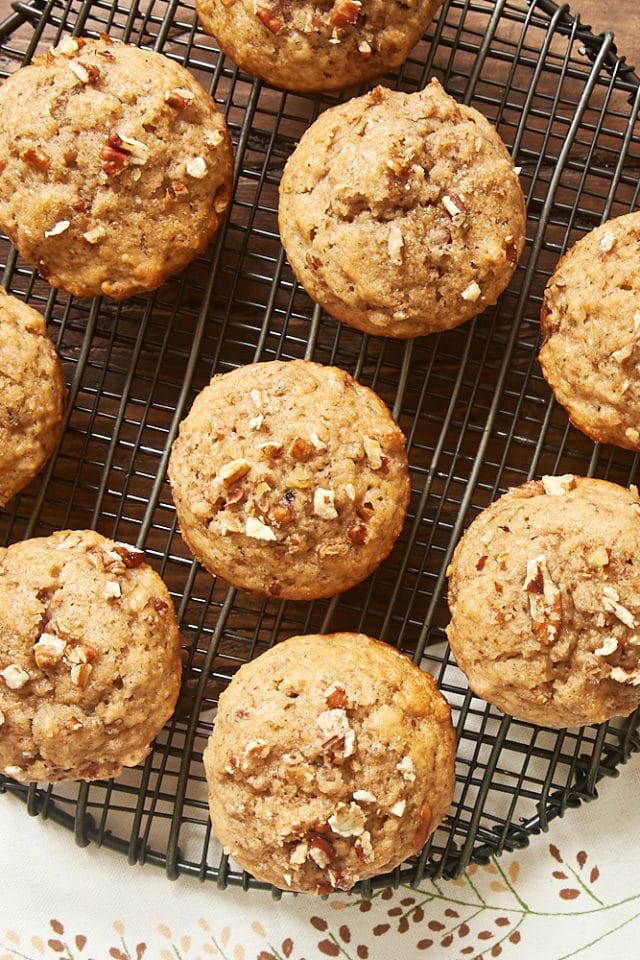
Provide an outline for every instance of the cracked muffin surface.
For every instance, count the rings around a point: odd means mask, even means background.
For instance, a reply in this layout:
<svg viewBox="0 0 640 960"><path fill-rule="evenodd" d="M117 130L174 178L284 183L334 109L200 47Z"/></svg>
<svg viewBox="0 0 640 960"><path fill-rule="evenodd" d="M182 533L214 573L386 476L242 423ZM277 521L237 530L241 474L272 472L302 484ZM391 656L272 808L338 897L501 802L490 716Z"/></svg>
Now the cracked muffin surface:
<svg viewBox="0 0 640 960"><path fill-rule="evenodd" d="M172 447L168 471L182 537L205 568L234 586L267 596L302 599L333 596L362 581L386 558L402 528L411 492L404 436L381 397L343 370L304 360L258 362L217 376L197 396Z"/></svg>
<svg viewBox="0 0 640 960"><path fill-rule="evenodd" d="M282 241L292 269L309 295L333 317L366 333L406 338L455 327L492 305L510 280L524 247L526 217L522 190L511 157L494 127L475 109L458 104L434 79L423 91L409 94L377 87L370 93L326 110L304 134L286 164L280 187L279 220Z"/></svg>
<svg viewBox="0 0 640 960"><path fill-rule="evenodd" d="M45 319L39 312L0 287L0 506L4 506L11 498L30 482L53 453L63 426L67 400L67 390L61 364L54 346L48 335Z"/></svg>
<svg viewBox="0 0 640 960"><path fill-rule="evenodd" d="M447 632L451 648L473 691L509 715L534 723L556 728L594 724L631 713L640 703L640 508L637 488L626 488L607 481L568 474L529 482L511 489L476 517L457 545L448 572L451 619Z"/></svg>
<svg viewBox="0 0 640 960"><path fill-rule="evenodd" d="M144 561L144 553L131 546L114 542L91 530L65 530L46 537L22 541L0 550L0 768L6 775L24 782L107 778L119 775L124 767L139 764L150 751L150 744L173 712L181 683L180 639L172 600L162 578Z"/></svg>
<svg viewBox="0 0 640 960"><path fill-rule="evenodd" d="M17 250L53 285L78 296L106 295L119 300L157 287L203 251L219 226L231 194L232 148L227 126L210 95L185 68L161 54L104 38L97 40L67 37L53 50L14 72L0 87L3 135L0 142L0 223Z"/></svg>
<svg viewBox="0 0 640 960"><path fill-rule="evenodd" d="M222 50L243 69L281 88L307 92L337 90L372 79L401 64L424 33L441 5L443 0L257 0L197 0L196 9L204 30L216 38Z"/></svg>
<svg viewBox="0 0 640 960"><path fill-rule="evenodd" d="M286 890L324 894L353 887L355 883L390 870L419 851L445 815L454 791L455 741L449 705L432 678L396 649L360 633L296 636L283 641L240 668L221 697L215 725L204 754L212 824L218 839L237 862L259 879Z"/></svg>
<svg viewBox="0 0 640 960"><path fill-rule="evenodd" d="M640 360L640 273L637 266L640 240L640 211L609 220L580 239L561 258L545 290L541 314L542 345L539 356L542 371L557 400L565 409L573 424L592 440L640 451L640 382L638 376Z"/></svg>

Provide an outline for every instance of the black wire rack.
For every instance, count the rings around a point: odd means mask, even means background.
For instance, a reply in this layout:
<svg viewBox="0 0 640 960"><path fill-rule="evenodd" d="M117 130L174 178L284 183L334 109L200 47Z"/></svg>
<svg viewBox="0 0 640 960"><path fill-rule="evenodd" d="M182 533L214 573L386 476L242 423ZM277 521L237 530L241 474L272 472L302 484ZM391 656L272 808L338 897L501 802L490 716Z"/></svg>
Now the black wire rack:
<svg viewBox="0 0 640 960"><path fill-rule="evenodd" d="M24 799L27 811L65 824L81 846L93 842L119 851L133 863L160 864L171 879L181 874L252 888L262 886L226 859L210 832L202 754L213 723L218 696L240 665L289 635L345 629L363 631L398 646L434 675L451 704L458 735L457 787L448 816L419 856L367 886L417 882L423 877L452 877L471 864L520 846L568 809L597 796L597 785L639 748L638 715L599 726L555 732L503 716L470 693L446 646L446 567L455 543L473 517L508 487L547 473L573 472L627 484L637 478L637 457L626 451L593 444L571 427L552 399L537 364L540 301L545 284L563 250L603 220L637 207L640 169L639 82L607 34L596 37L566 7L542 0L450 0L403 67L382 80L388 86L414 92L436 75L454 97L479 109L496 125L520 169L528 207L527 246L519 267L496 307L453 331L405 342L363 336L322 313L295 281L280 243L277 225L278 186L283 166L300 136L321 110L356 92L313 97L280 92L239 71L200 29L191 0L17 0L0 29L0 76L5 76L70 33L93 37L102 33L154 49L185 65L211 92L229 124L236 150L234 197L226 222L204 255L154 293L119 303L74 298L52 289L0 238L1 279L7 289L45 314L70 384L70 402L65 432L46 470L0 514L1 543L84 526L142 547L171 590L181 625L185 663L183 690L175 715L158 738L146 763L113 781L25 786L0 776L0 790ZM363 584L331 600L303 603L257 600L212 578L195 563L181 540L165 473L170 445L196 393L217 373L249 362L298 357L340 366L377 391L392 409L408 439L412 494L406 525L391 557Z"/></svg>

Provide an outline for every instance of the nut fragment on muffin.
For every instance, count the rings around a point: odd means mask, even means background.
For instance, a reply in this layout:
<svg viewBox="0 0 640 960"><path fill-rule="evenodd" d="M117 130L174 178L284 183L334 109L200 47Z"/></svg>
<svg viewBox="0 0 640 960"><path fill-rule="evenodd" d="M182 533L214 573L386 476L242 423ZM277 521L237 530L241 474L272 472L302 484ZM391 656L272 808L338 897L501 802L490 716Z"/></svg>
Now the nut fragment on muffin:
<svg viewBox="0 0 640 960"><path fill-rule="evenodd" d="M510 716L544 726L559 728L601 723L617 716L628 716L640 703L640 503L636 487L626 488L605 480L569 475L547 476L510 489L476 517L457 544L448 572L451 619L447 631L452 652L474 692Z"/></svg>
<svg viewBox="0 0 640 960"><path fill-rule="evenodd" d="M345 371L304 360L258 362L214 377L196 398L180 429L171 451L168 471L182 537L202 566L232 585L265 596L292 599L309 599L333 596L363 581L388 556L403 526L409 501L410 487L405 437L381 398Z"/></svg>
<svg viewBox="0 0 640 960"><path fill-rule="evenodd" d="M0 549L0 772L19 781L94 780L118 776L123 768L138 764L149 754L152 742L174 711L180 686L181 662L179 633L171 596L161 577L145 562L142 550L113 541L91 530L67 530L19 542Z"/></svg>
<svg viewBox="0 0 640 960"><path fill-rule="evenodd" d="M304 92L317 92L341 89L370 80L403 63L425 32L441 5L443 0L326 0L221 0L197 0L196 7L199 20L204 30L215 37L221 49L241 68L281 88Z"/></svg>
<svg viewBox="0 0 640 960"><path fill-rule="evenodd" d="M283 641L240 668L220 698L215 725L204 754L211 819L215 834L233 860L260 880L285 890L322 894L350 889L358 882L386 872L418 853L444 817L453 797L455 767L455 740L449 705L431 677L395 648L359 633L296 636Z"/></svg>
<svg viewBox="0 0 640 960"><path fill-rule="evenodd" d="M48 335L45 319L38 311L0 287L0 507L4 505L30 482L51 457L62 431L67 401L67 390L61 363L54 346Z"/></svg>
<svg viewBox="0 0 640 960"><path fill-rule="evenodd" d="M542 345L539 356L542 371L558 402L578 429L593 440L636 451L640 449L640 273L638 267L638 248L640 241L640 215L639 211L609 220L582 237L560 259L546 287L541 313Z"/></svg>
<svg viewBox="0 0 640 960"><path fill-rule="evenodd" d="M204 250L219 227L231 195L232 147L226 123L211 97L187 69L162 54L108 39L65 38L54 49L15 71L0 86L3 136L0 141L0 224L21 255L52 285L78 296L91 297L103 294L118 300L155 289Z"/></svg>
<svg viewBox="0 0 640 960"><path fill-rule="evenodd" d="M405 338L451 329L485 311L507 287L521 255L525 243L526 217L523 193L515 166L498 132L480 112L454 101L434 78L421 92L405 93L377 87L365 95L328 109L308 128L288 160L280 184L279 223L282 242L294 273L308 295L333 317L368 334Z"/></svg>

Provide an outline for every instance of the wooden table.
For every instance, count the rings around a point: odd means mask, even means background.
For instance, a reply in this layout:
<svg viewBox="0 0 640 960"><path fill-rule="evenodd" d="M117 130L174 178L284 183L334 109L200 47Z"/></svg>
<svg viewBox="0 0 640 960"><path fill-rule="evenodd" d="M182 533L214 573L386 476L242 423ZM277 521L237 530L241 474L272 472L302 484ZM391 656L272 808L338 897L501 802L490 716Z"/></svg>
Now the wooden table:
<svg viewBox="0 0 640 960"><path fill-rule="evenodd" d="M571 0L570 9L574 15L579 15L583 24L589 25L596 34L606 31L612 31L615 36L619 54L625 57L628 63L636 68L636 73L640 67L640 8L637 0L610 0L606 4L600 0Z"/></svg>

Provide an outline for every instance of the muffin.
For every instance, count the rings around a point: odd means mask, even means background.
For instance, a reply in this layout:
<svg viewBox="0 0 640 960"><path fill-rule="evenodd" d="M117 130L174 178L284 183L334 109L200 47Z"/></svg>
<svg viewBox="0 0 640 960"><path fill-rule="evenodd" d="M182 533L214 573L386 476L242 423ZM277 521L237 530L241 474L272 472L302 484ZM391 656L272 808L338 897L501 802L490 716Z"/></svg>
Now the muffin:
<svg viewBox="0 0 640 960"><path fill-rule="evenodd" d="M309 127L288 160L280 184L279 223L282 242L295 275L311 298L337 319L368 334L407 338L456 327L491 306L508 284L524 247L526 219L522 190L509 153L494 127L475 109L456 103L434 78L421 92L405 93L381 88L328 109Z"/></svg>
<svg viewBox="0 0 640 960"><path fill-rule="evenodd" d="M640 379L637 372L640 359L640 274L637 263L640 234L640 211L609 220L577 241L560 260L546 288L541 313L542 346L538 357L542 371L556 398L577 428L593 440L633 450L640 450Z"/></svg>
<svg viewBox="0 0 640 960"><path fill-rule="evenodd" d="M67 390L61 364L53 344L49 338L45 321L40 313L0 287L0 507L4 505L31 481L51 456L62 431L67 399Z"/></svg>
<svg viewBox="0 0 640 960"><path fill-rule="evenodd" d="M303 360L256 363L214 377L197 397L172 446L168 471L182 537L202 566L231 585L265 596L307 600L332 596L360 582L374 570L390 552L404 522L410 490L405 438L382 399L343 370Z"/></svg>
<svg viewBox="0 0 640 960"><path fill-rule="evenodd" d="M430 23L443 0L320 0L227 0L197 0L196 7L199 20L204 30L216 38L221 49L243 69L281 88L297 91L316 92L340 89L372 79L403 63Z"/></svg>
<svg viewBox="0 0 640 960"><path fill-rule="evenodd" d="M154 289L203 251L217 230L230 198L232 171L232 148L226 124L211 97L185 68L161 54L103 38L96 40L66 37L55 49L14 72L0 87L3 136L0 141L0 225L25 260L36 267L51 284L78 296L90 297L104 294L117 300Z"/></svg>
<svg viewBox="0 0 640 960"><path fill-rule="evenodd" d="M558 728L600 723L618 715L628 715L640 704L640 506L637 488L626 488L607 481L568 474L532 481L511 489L478 515L457 544L448 572L451 619L447 632L452 651L473 692L509 715L544 726Z"/></svg>
<svg viewBox="0 0 640 960"><path fill-rule="evenodd" d="M241 667L221 696L215 726L204 753L212 827L231 858L257 878L286 890L324 894L353 887L357 882L388 871L419 852L445 814L453 796L455 741L448 705L432 678L392 646L359 634L339 633L331 635L297 636L284 641Z"/></svg>
<svg viewBox="0 0 640 960"><path fill-rule="evenodd" d="M174 710L180 686L181 668L179 635L172 600L162 579L144 561L144 554L134 547L114 542L90 530L60 531L50 536L18 542L0 550L0 772L20 781L90 780L117 776L123 768L141 763L150 751L150 744Z"/></svg>

